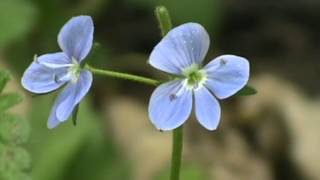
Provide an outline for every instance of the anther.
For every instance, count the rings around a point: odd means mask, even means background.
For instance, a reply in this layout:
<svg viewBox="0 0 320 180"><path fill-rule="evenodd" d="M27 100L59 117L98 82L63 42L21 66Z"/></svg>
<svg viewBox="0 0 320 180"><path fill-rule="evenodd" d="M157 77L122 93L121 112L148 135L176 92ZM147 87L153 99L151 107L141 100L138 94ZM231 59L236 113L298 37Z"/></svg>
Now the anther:
<svg viewBox="0 0 320 180"><path fill-rule="evenodd" d="M176 100L174 99L178 99L177 98L176 94L170 94L170 95L169 97L170 101Z"/></svg>
<svg viewBox="0 0 320 180"><path fill-rule="evenodd" d="M62 83L61 82L58 76L56 75L54 75L54 80L56 84Z"/></svg>
<svg viewBox="0 0 320 180"><path fill-rule="evenodd" d="M225 59L221 58L220 63L220 65L225 65L227 62Z"/></svg>

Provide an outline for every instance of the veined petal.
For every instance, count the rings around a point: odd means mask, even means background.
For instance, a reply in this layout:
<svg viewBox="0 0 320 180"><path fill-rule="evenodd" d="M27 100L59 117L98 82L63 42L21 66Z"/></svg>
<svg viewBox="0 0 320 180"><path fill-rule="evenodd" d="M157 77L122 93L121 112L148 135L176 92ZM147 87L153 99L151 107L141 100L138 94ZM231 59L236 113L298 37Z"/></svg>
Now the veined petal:
<svg viewBox="0 0 320 180"><path fill-rule="evenodd" d="M91 49L93 41L93 36L94 28L92 18L89 16L78 16L70 19L62 28L58 36L58 42L60 47L69 57L70 58L74 58L80 62L82 60L87 56Z"/></svg>
<svg viewBox="0 0 320 180"><path fill-rule="evenodd" d="M241 89L247 84L249 77L249 64L248 60L242 57L231 55L223 55L218 57L213 60L208 64L204 68L207 74L207 81L205 85L207 87L214 93L214 95L220 99L223 99L229 97L234 94Z"/></svg>
<svg viewBox="0 0 320 180"><path fill-rule="evenodd" d="M58 76L63 75L67 73L67 68L49 68L44 65L40 64L43 63L48 63L52 64L61 65L69 63L69 59L68 58L64 53L60 52L58 53L46 54L41 56L37 58L37 60L31 63L31 64L26 70L21 80L21 83L24 88L34 93L46 93L54 90L58 88L66 82L64 81L57 82L56 80L56 76Z"/></svg>
<svg viewBox="0 0 320 180"><path fill-rule="evenodd" d="M149 116L151 121L158 129L163 130L171 130L176 128L183 124L187 119L190 115L192 108L192 91L187 89L182 85L182 81L171 81L166 83L165 83L156 88L151 97L149 104Z"/></svg>
<svg viewBox="0 0 320 180"><path fill-rule="evenodd" d="M149 59L149 63L154 67L163 71L170 73L177 74L181 74L183 69L188 67L193 64L201 64L208 50L210 42L209 36L205 29L199 24L195 23L186 23L175 28L170 31L156 46L153 50L151 54Z"/></svg>
<svg viewBox="0 0 320 180"><path fill-rule="evenodd" d="M64 121L68 119L72 112L75 106L82 100L89 90L92 84L92 74L91 72L86 70L82 70L82 71L79 78L77 82L75 83L70 82L59 96L60 99L60 96L62 100L60 102L57 106L56 113L57 119L60 121Z"/></svg>
<svg viewBox="0 0 320 180"><path fill-rule="evenodd" d="M221 110L219 103L211 93L204 87L198 89L194 91L195 101L195 111L197 119L200 123L204 127L209 130L215 130L219 124L220 120Z"/></svg>

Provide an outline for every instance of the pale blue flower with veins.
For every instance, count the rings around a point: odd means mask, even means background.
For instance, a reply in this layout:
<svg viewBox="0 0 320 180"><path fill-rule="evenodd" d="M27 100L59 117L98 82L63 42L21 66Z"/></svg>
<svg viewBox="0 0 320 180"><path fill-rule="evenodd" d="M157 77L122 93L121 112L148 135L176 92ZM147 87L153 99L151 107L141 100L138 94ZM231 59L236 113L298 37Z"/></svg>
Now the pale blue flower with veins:
<svg viewBox="0 0 320 180"><path fill-rule="evenodd" d="M172 74L177 77L173 80L165 83L156 88L151 97L149 104L149 116L153 124L160 130L172 130L182 125L187 120L191 113L193 104L194 104L196 117L200 124L209 130L215 130L219 124L221 113L221 109L217 99L224 99L233 95L245 86L249 78L249 62L245 58L233 55L223 55L216 58L203 67L202 63L208 50L210 42L209 36L205 29L200 24L194 23L186 23L171 30L157 45L153 50L149 58L149 63L154 67L165 72Z"/></svg>
<svg viewBox="0 0 320 180"><path fill-rule="evenodd" d="M93 22L90 16L78 16L70 19L61 29L58 36L58 43L63 52L45 54L35 58L34 62L28 67L23 76L21 82L24 88L31 92L39 94L51 92L65 85L65 87L56 99L50 114L48 122L48 128L53 128L65 121L69 118L73 111L90 89L92 82L92 73L89 71L82 68L83 61L90 51L92 46L94 29Z"/></svg>

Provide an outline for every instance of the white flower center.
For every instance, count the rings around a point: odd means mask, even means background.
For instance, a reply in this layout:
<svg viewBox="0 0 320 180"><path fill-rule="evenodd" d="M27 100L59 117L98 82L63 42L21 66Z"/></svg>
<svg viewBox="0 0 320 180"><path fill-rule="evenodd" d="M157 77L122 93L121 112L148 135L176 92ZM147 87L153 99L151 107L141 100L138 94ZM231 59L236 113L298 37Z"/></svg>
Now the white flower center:
<svg viewBox="0 0 320 180"><path fill-rule="evenodd" d="M183 74L186 78L185 82L184 80L184 85L187 89L192 90L196 90L203 87L207 79L207 77L206 72L202 69L200 69L199 65L195 64L193 64L187 68L183 70Z"/></svg>
<svg viewBox="0 0 320 180"><path fill-rule="evenodd" d="M81 70L81 69L80 65L76 59L72 58L72 67L71 65L68 69L68 74L70 74L70 79L72 83L76 83L78 80L80 76Z"/></svg>

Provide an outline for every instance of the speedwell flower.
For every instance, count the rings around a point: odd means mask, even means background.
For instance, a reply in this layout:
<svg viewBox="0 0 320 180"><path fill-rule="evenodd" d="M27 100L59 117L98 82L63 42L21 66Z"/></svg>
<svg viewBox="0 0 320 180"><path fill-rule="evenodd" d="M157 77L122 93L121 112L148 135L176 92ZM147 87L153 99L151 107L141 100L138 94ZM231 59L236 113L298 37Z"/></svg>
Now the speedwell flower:
<svg viewBox="0 0 320 180"><path fill-rule="evenodd" d="M51 92L65 85L64 89L56 99L51 111L48 122L48 128L55 128L58 124L67 120L71 114L73 110L79 103L87 93L91 86L92 82L92 74L89 70L82 69L82 64L84 59L90 51L92 46L94 29L91 17L87 16L80 16L70 19L62 28L58 36L58 43L63 52L51 53L42 55L35 59L27 69L24 74L21 81L24 88L31 92L39 94Z"/></svg>
<svg viewBox="0 0 320 180"><path fill-rule="evenodd" d="M171 74L177 77L173 80L163 84L156 88L151 97L149 104L149 116L153 124L160 130L171 130L176 128L183 124L191 114L193 101L194 96L195 112L197 119L203 127L209 130L215 130L219 124L221 112L220 105L216 98L223 99L231 96L244 87L248 81L249 75L249 63L245 58L232 55L223 55L216 58L203 67L202 63L210 44L209 36L205 29L200 25L196 23L186 23L173 29L159 42L150 55L149 62L153 67Z"/></svg>

